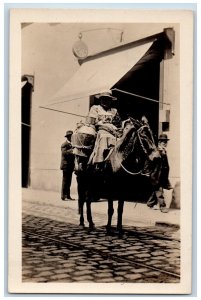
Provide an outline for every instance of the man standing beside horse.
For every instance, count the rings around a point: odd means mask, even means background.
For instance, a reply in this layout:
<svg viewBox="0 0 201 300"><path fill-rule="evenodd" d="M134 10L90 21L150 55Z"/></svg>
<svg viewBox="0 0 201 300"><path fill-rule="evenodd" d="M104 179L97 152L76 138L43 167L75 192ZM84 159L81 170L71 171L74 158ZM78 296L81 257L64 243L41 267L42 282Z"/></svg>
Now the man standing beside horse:
<svg viewBox="0 0 201 300"><path fill-rule="evenodd" d="M161 161L159 175L157 184L154 186L154 190L152 194L147 203L147 206L151 208L155 208L158 204L159 205L161 212L166 213L168 212L168 207L167 209L166 204L164 196L164 189L170 190L172 187L169 180L169 166L167 154L167 144L169 140L167 134L162 133L164 134L160 134L158 141L158 151L160 155Z"/></svg>

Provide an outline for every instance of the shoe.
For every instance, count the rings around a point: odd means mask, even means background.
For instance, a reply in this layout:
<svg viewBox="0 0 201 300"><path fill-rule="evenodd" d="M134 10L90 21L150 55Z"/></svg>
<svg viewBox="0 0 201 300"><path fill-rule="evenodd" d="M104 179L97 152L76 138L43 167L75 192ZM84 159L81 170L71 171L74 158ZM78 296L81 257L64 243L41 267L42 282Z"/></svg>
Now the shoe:
<svg viewBox="0 0 201 300"><path fill-rule="evenodd" d="M168 213L169 211L170 210L166 207L160 207L160 211L163 213Z"/></svg>
<svg viewBox="0 0 201 300"><path fill-rule="evenodd" d="M154 206L157 206L158 202L157 204L157 201L152 201L150 204L148 200L147 206L152 209L153 209Z"/></svg>
<svg viewBox="0 0 201 300"><path fill-rule="evenodd" d="M159 209L158 205L156 204L153 205L149 206L151 205L147 205L150 209L157 210Z"/></svg>
<svg viewBox="0 0 201 300"><path fill-rule="evenodd" d="M151 208L154 210L159 210L159 206L157 205L155 205Z"/></svg>
<svg viewBox="0 0 201 300"><path fill-rule="evenodd" d="M69 196L68 198L67 196L67 200L76 200L70 197L72 196Z"/></svg>

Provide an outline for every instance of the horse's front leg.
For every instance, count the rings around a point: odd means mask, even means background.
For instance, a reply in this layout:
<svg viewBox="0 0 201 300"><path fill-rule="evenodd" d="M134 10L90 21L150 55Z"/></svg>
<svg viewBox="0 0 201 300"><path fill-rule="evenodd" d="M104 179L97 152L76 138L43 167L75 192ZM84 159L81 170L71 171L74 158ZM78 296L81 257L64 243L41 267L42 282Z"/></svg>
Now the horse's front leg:
<svg viewBox="0 0 201 300"><path fill-rule="evenodd" d="M83 208L84 206L84 202L83 198L79 198L78 202L79 208L80 219L80 223L79 226L84 227L84 212Z"/></svg>
<svg viewBox="0 0 201 300"><path fill-rule="evenodd" d="M117 216L117 229L120 234L123 232L122 224L123 210L124 204L124 200L120 199L118 201Z"/></svg>
<svg viewBox="0 0 201 300"><path fill-rule="evenodd" d="M114 211L113 205L113 201L112 199L108 199L108 222L106 226L107 233L110 233L111 231L111 226L112 218Z"/></svg>
<svg viewBox="0 0 201 300"><path fill-rule="evenodd" d="M93 222L91 208L91 197L88 195L87 194L86 201L87 218L89 225L89 229L92 230L95 228L95 224Z"/></svg>

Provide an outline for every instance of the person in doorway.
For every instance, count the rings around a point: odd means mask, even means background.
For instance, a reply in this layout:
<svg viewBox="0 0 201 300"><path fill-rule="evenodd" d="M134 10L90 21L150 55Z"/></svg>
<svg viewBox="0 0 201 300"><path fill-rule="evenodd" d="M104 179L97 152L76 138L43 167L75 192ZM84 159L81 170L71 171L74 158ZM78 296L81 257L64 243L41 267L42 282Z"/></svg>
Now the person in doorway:
<svg viewBox="0 0 201 300"><path fill-rule="evenodd" d="M61 199L63 200L67 199L68 200L75 200L73 199L72 199L70 194L70 190L72 179L72 174L74 170L74 157L73 150L71 142L71 138L73 133L73 131L69 130L66 133L65 138L66 136L66 140L61 146L61 163L60 168L63 172L62 184L61 195Z"/></svg>
<svg viewBox="0 0 201 300"><path fill-rule="evenodd" d="M167 144L169 140L167 134L162 133L164 134L160 134L158 141L158 149L161 159L161 169L157 185L154 188L154 190L152 194L147 203L147 206L151 208L156 208L158 204L160 208L160 212L167 213L168 211L168 207L167 209L166 204L164 196L164 189L170 190L172 187L169 180L169 166L167 152Z"/></svg>
<svg viewBox="0 0 201 300"><path fill-rule="evenodd" d="M118 99L112 95L111 91L108 91L96 96L99 101L99 105L93 105L91 108L87 117L86 123L90 126L94 126L97 132L97 137L94 149L89 161L93 164L103 162L110 148L114 146L117 137L120 132L120 128L122 124L121 119L116 108L113 107L114 101Z"/></svg>

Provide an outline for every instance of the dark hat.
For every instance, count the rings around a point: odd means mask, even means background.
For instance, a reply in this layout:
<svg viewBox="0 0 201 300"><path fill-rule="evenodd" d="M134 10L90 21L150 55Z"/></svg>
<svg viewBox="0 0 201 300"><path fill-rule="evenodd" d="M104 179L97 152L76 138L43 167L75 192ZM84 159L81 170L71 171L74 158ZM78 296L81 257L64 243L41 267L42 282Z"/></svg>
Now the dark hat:
<svg viewBox="0 0 201 300"><path fill-rule="evenodd" d="M113 100L117 100L117 98L113 96L112 97L112 93L110 90L102 93L99 93L101 94L94 96L98 99L101 100L102 98L107 99Z"/></svg>
<svg viewBox="0 0 201 300"><path fill-rule="evenodd" d="M66 137L73 134L73 131L72 130L68 130L67 132L66 130L66 134L65 137Z"/></svg>
<svg viewBox="0 0 201 300"><path fill-rule="evenodd" d="M161 135L160 133L158 140L161 141L168 141L169 139L167 135L167 134L162 133Z"/></svg>

